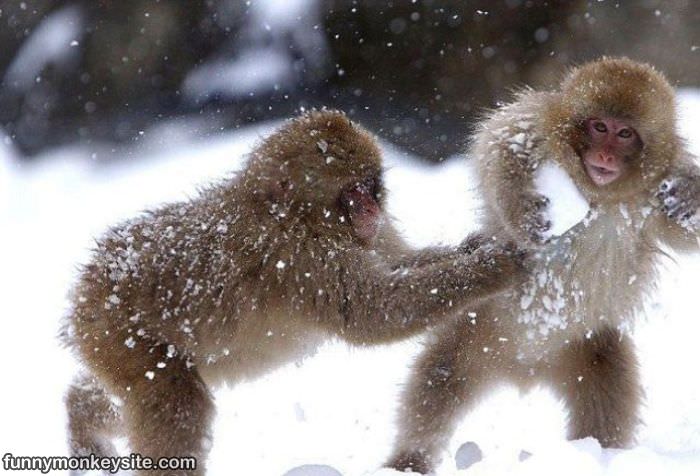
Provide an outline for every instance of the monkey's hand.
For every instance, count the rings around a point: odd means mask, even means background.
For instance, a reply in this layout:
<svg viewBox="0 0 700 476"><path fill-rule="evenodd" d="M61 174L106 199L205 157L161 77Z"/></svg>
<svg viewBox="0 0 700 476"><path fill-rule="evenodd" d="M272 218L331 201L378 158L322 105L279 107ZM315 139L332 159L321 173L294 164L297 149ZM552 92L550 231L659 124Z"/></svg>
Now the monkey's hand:
<svg viewBox="0 0 700 476"><path fill-rule="evenodd" d="M507 218L510 224L520 236L525 237L530 243L538 245L544 243L547 238L546 232L552 228L552 223L549 217L547 210L549 203L549 199L541 194L534 192L525 192L515 200Z"/></svg>
<svg viewBox="0 0 700 476"><path fill-rule="evenodd" d="M495 275L499 278L501 290L520 283L528 276L532 266L531 254L527 251L518 247L514 242L496 242L490 239L483 242L478 248L474 248L470 253L477 264L477 268L483 273L487 275Z"/></svg>
<svg viewBox="0 0 700 476"><path fill-rule="evenodd" d="M668 218L684 228L691 230L696 230L700 229L700 176L688 173L671 176L662 181L656 194L656 197L660 203L661 211L666 214Z"/></svg>
<svg viewBox="0 0 700 476"><path fill-rule="evenodd" d="M482 247L486 245L492 244L495 242L495 238L491 237L487 237L479 233L473 233L463 240L458 246L458 251L463 253L470 254Z"/></svg>

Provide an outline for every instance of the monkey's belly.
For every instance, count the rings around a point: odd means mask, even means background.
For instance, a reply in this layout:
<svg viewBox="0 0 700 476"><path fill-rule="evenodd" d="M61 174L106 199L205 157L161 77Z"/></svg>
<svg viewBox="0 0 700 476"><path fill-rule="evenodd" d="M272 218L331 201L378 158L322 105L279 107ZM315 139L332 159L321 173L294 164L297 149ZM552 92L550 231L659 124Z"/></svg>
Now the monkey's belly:
<svg viewBox="0 0 700 476"><path fill-rule="evenodd" d="M640 257L618 246L608 248L602 246L595 250L580 250L575 254L568 253L567 247L561 247L548 254L536 265L531 277L517 292L513 292L504 302L511 309L502 311L512 313L515 328L513 334L518 346L518 358L527 360L543 358L573 341L589 338L602 328L613 327L623 332L631 331L634 315L641 310L642 299L646 290L643 283L649 282L650 266ZM625 275L619 270L626 270Z"/></svg>
<svg viewBox="0 0 700 476"><path fill-rule="evenodd" d="M290 315L278 316L250 316L237 330L236 335L222 342L215 351L199 356L196 363L203 380L210 385L233 384L242 380L252 379L287 363L298 362L315 353L320 345L329 338L326 334L315 330L310 326Z"/></svg>

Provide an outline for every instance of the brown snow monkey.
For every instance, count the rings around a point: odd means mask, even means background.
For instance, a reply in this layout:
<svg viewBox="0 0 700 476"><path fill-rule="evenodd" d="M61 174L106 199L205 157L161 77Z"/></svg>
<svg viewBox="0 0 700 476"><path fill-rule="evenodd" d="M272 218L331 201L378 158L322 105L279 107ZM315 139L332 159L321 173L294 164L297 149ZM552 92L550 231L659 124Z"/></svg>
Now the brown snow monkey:
<svg viewBox="0 0 700 476"><path fill-rule="evenodd" d="M478 128L471 151L479 170L481 195L484 199L487 233L538 250L529 281L467 310L464 316L435 331L417 362L400 409L398 440L388 465L425 474L435 467L458 419L498 382L509 382L526 389L541 381L553 387L568 408L568 433L570 438L596 437L604 447L621 447L631 444L638 422L641 396L637 361L628 330L646 295L654 288L661 244L680 251L697 250L700 225L700 171L677 134L674 91L662 74L650 66L626 59L604 58L573 69L555 92L524 91L514 102L495 111ZM537 192L533 179L539 167L552 161L566 170L592 207L587 218L561 236L545 241L545 234L551 226L547 199Z"/></svg>
<svg viewBox="0 0 700 476"><path fill-rule="evenodd" d="M204 463L211 443L212 387L223 382L230 384L254 377L291 360L304 358L326 339L336 337L358 345L380 344L410 337L524 278L521 252L473 236L459 248L409 251L385 216L381 154L372 136L337 111L311 112L287 123L253 150L246 167L237 177L215 184L190 201L167 205L111 229L98 243L90 262L84 267L74 291L73 305L64 337L87 369L75 382L67 395L71 452L75 455L115 455L110 438L126 434L131 451L147 456L195 456L199 462L198 469L177 474L204 475ZM174 474L170 471L152 471L139 474Z"/></svg>

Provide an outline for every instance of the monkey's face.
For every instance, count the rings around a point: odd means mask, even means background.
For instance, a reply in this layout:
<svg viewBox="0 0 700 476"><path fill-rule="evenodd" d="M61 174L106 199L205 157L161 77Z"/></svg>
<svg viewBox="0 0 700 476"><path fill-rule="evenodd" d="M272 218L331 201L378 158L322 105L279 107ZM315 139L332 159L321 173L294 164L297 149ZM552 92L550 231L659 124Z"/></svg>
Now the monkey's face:
<svg viewBox="0 0 700 476"><path fill-rule="evenodd" d="M583 148L580 154L583 167L589 179L598 187L603 187L626 178L638 162L643 143L636 130L624 120L613 117L591 117L583 121L582 127L585 138Z"/></svg>
<svg viewBox="0 0 700 476"><path fill-rule="evenodd" d="M262 211L267 214L273 204L277 216L313 228L315 234L332 236L351 245L371 245L384 220L383 204L382 159L381 151L373 137L359 125L352 123L344 114L334 111L312 111L290 122L266 140L254 154L246 172L247 185L255 197L262 197Z"/></svg>
<svg viewBox="0 0 700 476"><path fill-rule="evenodd" d="M338 202L343 216L347 217L355 238L364 244L371 244L376 236L383 221L384 217L382 209L382 198L383 190L381 181L377 175L350 184L341 191Z"/></svg>
<svg viewBox="0 0 700 476"><path fill-rule="evenodd" d="M675 102L673 89L664 77L650 66L622 58L604 58L576 68L563 83L561 109L552 115L556 131L563 123L568 145L574 149L579 163L570 162L570 170L583 190L596 200L616 200L622 196L642 193L653 188L677 153L678 142L675 132Z"/></svg>

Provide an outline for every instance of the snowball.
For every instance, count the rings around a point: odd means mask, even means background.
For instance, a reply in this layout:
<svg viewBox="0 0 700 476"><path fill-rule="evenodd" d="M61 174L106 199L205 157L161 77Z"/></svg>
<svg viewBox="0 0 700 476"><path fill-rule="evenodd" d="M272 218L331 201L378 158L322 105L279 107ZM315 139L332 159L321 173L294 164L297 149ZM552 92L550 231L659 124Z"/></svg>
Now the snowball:
<svg viewBox="0 0 700 476"><path fill-rule="evenodd" d="M394 469L388 468L380 468L373 472L368 474L367 476L404 476L408 473L402 471L398 471Z"/></svg>
<svg viewBox="0 0 700 476"><path fill-rule="evenodd" d="M317 465L311 464L309 465L304 465L296 467L286 472L283 476L343 476L340 472L333 468L329 466L325 465Z"/></svg>
<svg viewBox="0 0 700 476"><path fill-rule="evenodd" d="M590 206L570 177L561 167L551 162L545 162L539 168L535 176L535 185L538 192L551 200L548 207L549 218L552 222L552 227L547 233L547 237L559 236L583 220L590 210Z"/></svg>
<svg viewBox="0 0 700 476"><path fill-rule="evenodd" d="M478 445L474 442L466 442L460 446L455 455L455 460L457 469L466 469L479 462L483 459L483 454Z"/></svg>
<svg viewBox="0 0 700 476"><path fill-rule="evenodd" d="M532 453L529 452L525 450L521 450L518 456L518 461L522 462L525 461L531 457L532 457Z"/></svg>

